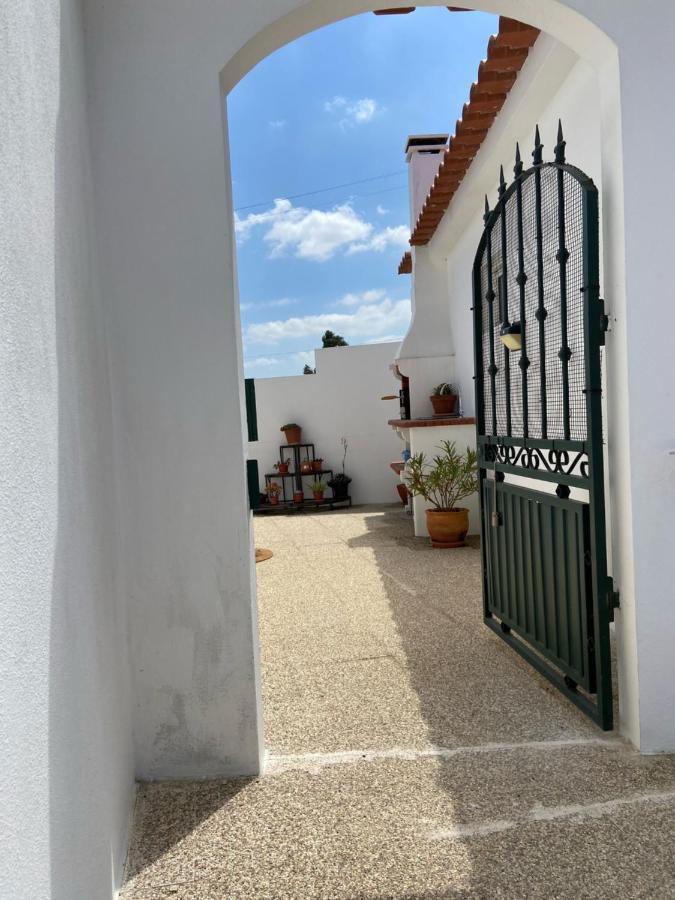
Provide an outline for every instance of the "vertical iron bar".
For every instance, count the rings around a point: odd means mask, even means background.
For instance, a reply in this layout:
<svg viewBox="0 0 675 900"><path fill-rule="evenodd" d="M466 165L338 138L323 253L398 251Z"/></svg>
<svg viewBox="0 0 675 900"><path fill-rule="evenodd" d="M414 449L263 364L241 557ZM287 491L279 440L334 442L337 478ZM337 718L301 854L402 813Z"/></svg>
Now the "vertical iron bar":
<svg viewBox="0 0 675 900"><path fill-rule="evenodd" d="M483 355L483 326L481 272L482 258L485 251L485 232L476 254L473 270L473 295L475 398L476 428L478 437L485 434L485 371ZM479 486L482 571L483 616L485 620L491 618L490 603L489 559L488 532L486 525L486 513L485 493L486 473L484 457L485 450L478 444L478 472Z"/></svg>
<svg viewBox="0 0 675 900"><path fill-rule="evenodd" d="M602 418L602 394L600 348L602 341L602 306L599 295L599 237L597 188L591 182L584 186L582 206L583 214L583 293L584 341L589 489L590 539L593 616L593 639L597 680L597 699L598 719L602 728L609 731L613 726L613 713L609 630L611 591L607 571L607 565Z"/></svg>
<svg viewBox="0 0 675 900"><path fill-rule="evenodd" d="M488 223L490 212L486 195L485 200L485 213L484 217L486 241L487 275L488 287L485 299L488 303L489 335L490 347L489 351L490 359L489 369L491 389L492 434L497 435L496 406L496 375L498 370L495 361L494 336L494 301L496 296L493 285L491 227Z"/></svg>
<svg viewBox="0 0 675 900"><path fill-rule="evenodd" d="M522 173L523 167L518 143L516 145L516 163L514 169L516 181L517 229L518 250L517 254L518 262L518 272L516 279L519 289L519 308L521 343L521 353L519 363L521 372L522 412L522 433L524 438L529 437L528 411L528 381L527 372L529 365L529 360L527 356L526 329L526 299L525 286L527 279L524 264L523 217L522 198Z"/></svg>
<svg viewBox="0 0 675 900"><path fill-rule="evenodd" d="M498 194L499 194L501 235L502 269L503 288L505 293L505 307L508 314L508 279L506 219L506 204L504 198L506 187L504 176L503 167L500 167L500 180ZM503 353L505 388L506 420L506 430L507 436L512 436L511 407L511 393L509 349L503 345Z"/></svg>
<svg viewBox="0 0 675 900"><path fill-rule="evenodd" d="M568 345L567 296L567 262L569 254L566 247L565 214L564 171L562 167L565 162L565 142L563 138L562 127L559 120L558 139L555 148L555 156L557 180L558 234L558 251L556 255L559 266L561 346L559 356L562 365L563 417L563 433L566 440L570 440L569 370L570 349Z"/></svg>
<svg viewBox="0 0 675 900"><path fill-rule="evenodd" d="M537 282L538 302L536 314L538 325L541 421L541 439L548 438L547 409L546 374L545 322L548 313L545 307L544 281L543 244L541 172L543 146L540 139L539 130L537 125L535 135L535 148L533 154L534 165L537 167L534 174L535 184L536 259L537 269Z"/></svg>

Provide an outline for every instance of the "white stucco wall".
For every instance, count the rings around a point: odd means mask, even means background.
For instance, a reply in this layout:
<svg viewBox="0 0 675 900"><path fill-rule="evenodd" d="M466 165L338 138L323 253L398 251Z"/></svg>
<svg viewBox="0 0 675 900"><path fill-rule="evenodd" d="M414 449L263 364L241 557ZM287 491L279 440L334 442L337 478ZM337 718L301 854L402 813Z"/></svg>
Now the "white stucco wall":
<svg viewBox="0 0 675 900"><path fill-rule="evenodd" d="M118 530L107 357L94 260L80 11L76 0L17 0L0 6L0 118L4 124L0 150L0 434L0 832L0 897L10 900L105 900L120 881L133 796L130 695L124 607L117 580Z"/></svg>
<svg viewBox="0 0 675 900"><path fill-rule="evenodd" d="M315 442L316 455L324 457L324 465L332 467L336 474L341 471L342 453L340 438L345 435L349 444L345 472L352 477L350 492L354 503L387 503L399 501L396 486L398 479L388 464L399 459L404 446L387 421L399 416L398 390L401 384L390 371L398 346L397 342L316 350L316 375L255 379L259 440L249 444L249 457L258 459L263 490L265 472L274 472L272 466L279 458L279 445L285 442L279 427L286 422L296 422L303 426L303 441ZM382 401L381 396L396 394L396 400ZM312 479L306 479L307 496ZM286 487L292 491L290 479Z"/></svg>
<svg viewBox="0 0 675 900"><path fill-rule="evenodd" d="M252 555L244 459L243 386L238 305L235 285L229 163L223 137L223 107L218 76L223 63L245 31L250 10L225 3L186 4L180 0L108 3L94 0L85 4L94 195L96 204L99 269L107 316L117 441L124 564L123 587L128 601L137 775L142 778L222 777L259 771L262 749Z"/></svg>

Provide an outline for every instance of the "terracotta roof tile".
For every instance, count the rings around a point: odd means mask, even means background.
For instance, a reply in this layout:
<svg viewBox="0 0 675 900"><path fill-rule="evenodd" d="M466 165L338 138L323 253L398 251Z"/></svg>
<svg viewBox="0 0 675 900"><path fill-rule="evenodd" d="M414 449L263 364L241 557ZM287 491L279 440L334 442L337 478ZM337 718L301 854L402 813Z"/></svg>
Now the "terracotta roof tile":
<svg viewBox="0 0 675 900"><path fill-rule="evenodd" d="M495 117L502 107L528 54L539 33L539 29L502 16L499 21L499 32L488 41L487 56L479 65L477 80L471 87L469 101L463 106L462 118L458 121L435 178L416 223L410 239L411 246L427 245L438 226L471 162L482 144ZM404 263L405 256L399 267L400 273Z"/></svg>
<svg viewBox="0 0 675 900"><path fill-rule="evenodd" d="M406 251L403 256L399 264L398 271L399 275L407 274L411 274L412 270L412 255L410 251Z"/></svg>

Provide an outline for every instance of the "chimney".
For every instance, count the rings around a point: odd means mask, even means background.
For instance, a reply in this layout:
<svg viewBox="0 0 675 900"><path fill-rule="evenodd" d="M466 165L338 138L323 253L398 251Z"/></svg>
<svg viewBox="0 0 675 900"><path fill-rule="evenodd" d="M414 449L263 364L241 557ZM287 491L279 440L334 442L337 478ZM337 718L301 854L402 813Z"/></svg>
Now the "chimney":
<svg viewBox="0 0 675 900"><path fill-rule="evenodd" d="M409 136L405 147L406 159L409 165L409 188L411 225L413 229L425 200L441 162L443 151L447 148L448 134L441 134Z"/></svg>

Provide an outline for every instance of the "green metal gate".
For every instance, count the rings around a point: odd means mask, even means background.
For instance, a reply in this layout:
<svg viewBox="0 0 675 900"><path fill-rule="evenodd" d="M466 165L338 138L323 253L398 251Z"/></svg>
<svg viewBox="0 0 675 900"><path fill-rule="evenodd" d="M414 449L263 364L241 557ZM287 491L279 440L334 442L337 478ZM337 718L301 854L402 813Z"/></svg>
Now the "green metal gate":
<svg viewBox="0 0 675 900"><path fill-rule="evenodd" d="M565 161L565 141L559 124L554 162L543 163L540 136L537 128L532 167L524 170L517 146L513 184L506 186L502 167L497 205L491 211L486 197L485 225L473 269L476 397L485 622L604 729L613 728L609 626L617 600L607 568L601 393L601 354L607 323L599 288L598 193L591 179Z"/></svg>

